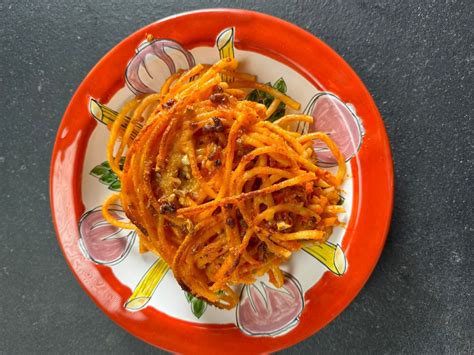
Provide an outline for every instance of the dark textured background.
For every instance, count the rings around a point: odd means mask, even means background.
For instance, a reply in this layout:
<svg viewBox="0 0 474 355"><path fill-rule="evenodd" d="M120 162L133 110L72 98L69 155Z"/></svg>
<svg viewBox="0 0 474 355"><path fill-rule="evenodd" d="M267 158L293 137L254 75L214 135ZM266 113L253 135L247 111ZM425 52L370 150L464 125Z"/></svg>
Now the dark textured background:
<svg viewBox="0 0 474 355"><path fill-rule="evenodd" d="M473 163L473 1L205 1L133 1L108 3L97 1L60 1L12 2L1 0L0 5L0 120L0 262L0 352L68 352L147 353L155 350L131 336L109 320L84 293L68 268L58 247L50 216L48 189L50 157L57 128L72 94L87 73L102 56L123 38L146 24L178 12L207 7L241 7L269 13L294 23L318 36L344 57L364 81L380 109L392 144L396 182L395 204L390 234L380 261L368 283L353 303L334 321L316 335L286 351L292 353L473 353L473 198L472 185Z"/></svg>

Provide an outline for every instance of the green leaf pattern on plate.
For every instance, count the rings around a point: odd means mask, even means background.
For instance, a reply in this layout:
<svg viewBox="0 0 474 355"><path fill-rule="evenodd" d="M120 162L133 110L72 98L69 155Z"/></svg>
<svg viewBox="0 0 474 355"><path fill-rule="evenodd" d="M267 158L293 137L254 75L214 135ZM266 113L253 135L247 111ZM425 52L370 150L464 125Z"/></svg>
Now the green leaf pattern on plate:
<svg viewBox="0 0 474 355"><path fill-rule="evenodd" d="M338 205L343 205L345 201L345 200L344 196L341 195L339 196L340 198L337 204Z"/></svg>
<svg viewBox="0 0 474 355"><path fill-rule="evenodd" d="M267 93L257 89L251 91L248 95L246 99L250 101L258 102L264 104L268 108L274 100L273 96ZM269 121L273 122L278 119L285 115L286 111L286 105L281 102L276 110L268 119ZM279 78L272 86L270 82L266 84L270 86L285 94L286 94L287 88L286 83L283 78Z"/></svg>
<svg viewBox="0 0 474 355"><path fill-rule="evenodd" d="M194 315L195 317L199 319L204 313L207 308L207 303L204 301L198 298L194 297L191 293L187 292L185 292L185 296L187 300L191 307L191 311Z"/></svg>
<svg viewBox="0 0 474 355"><path fill-rule="evenodd" d="M105 185L107 185L110 190L115 191L121 191L121 184L120 180L117 176L112 170L108 161L104 161L99 165L95 166L90 172L91 175L98 178L99 182ZM125 161L125 157L121 157L119 164L121 170L122 169Z"/></svg>

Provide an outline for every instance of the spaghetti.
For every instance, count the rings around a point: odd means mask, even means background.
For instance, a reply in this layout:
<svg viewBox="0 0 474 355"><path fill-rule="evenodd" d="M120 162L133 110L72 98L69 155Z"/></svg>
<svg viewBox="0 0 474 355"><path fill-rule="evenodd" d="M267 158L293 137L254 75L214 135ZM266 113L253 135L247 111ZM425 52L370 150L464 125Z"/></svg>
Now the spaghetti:
<svg viewBox="0 0 474 355"><path fill-rule="evenodd" d="M237 305L238 297L232 286L253 283L257 277L268 274L271 282L279 288L285 279L279 266L303 246L326 241L334 226L340 224L337 214L345 211L339 204L341 184L345 175L345 159L328 136L319 132L303 135L286 129L295 121L311 122L313 118L305 115L287 115L272 123L265 120L280 102L299 110L299 103L267 85L257 83L254 76L236 72L238 61L226 57L212 66L198 65L189 70L172 75L164 84L159 93L135 98L125 105L110 127L111 132L107 155L111 167L121 180L122 192L109 198L104 206L104 217L111 223L120 227L137 229L141 251L155 252L169 265L182 288L218 307L229 309ZM322 140L337 158L338 170L335 175L317 166L317 158L313 148L313 140ZM259 89L274 96L275 102L267 110L264 105L244 99L246 89ZM119 198L130 223L115 220L107 211L107 206ZM126 158L122 171L119 162L124 154Z"/></svg>

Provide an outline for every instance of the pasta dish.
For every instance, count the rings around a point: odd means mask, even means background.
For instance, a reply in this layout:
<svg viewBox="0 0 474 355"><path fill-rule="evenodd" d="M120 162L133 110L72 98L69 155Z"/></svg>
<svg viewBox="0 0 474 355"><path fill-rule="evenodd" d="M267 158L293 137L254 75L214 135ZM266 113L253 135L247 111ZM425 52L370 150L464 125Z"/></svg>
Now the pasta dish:
<svg viewBox="0 0 474 355"><path fill-rule="evenodd" d="M276 287L283 286L284 276L279 267L295 252L305 246L326 241L335 226L340 225L338 214L345 211L341 205L340 187L346 174L344 158L329 136L320 132L302 134L291 129L295 122L312 122L313 117L299 114L287 114L272 122L267 120L282 104L299 111L299 104L288 96L268 85L257 82L254 75L237 71L238 64L235 59L225 58L211 66L200 64L186 71L180 71L168 77L159 92L136 97L124 105L117 118L109 127L111 132L107 150L108 163L120 179L122 191L109 197L103 205L103 215L112 225L137 230L141 252L150 251L160 256L170 266L177 281L183 289L217 307L228 309L235 307L239 298L234 286L252 283L265 273ZM338 162L337 172L333 173L318 166L316 153L313 146L315 140L324 142ZM274 98L269 106L247 99L248 89L256 89ZM117 220L109 211L110 205L117 202L122 205L129 221ZM120 161L124 155L123 169Z"/></svg>

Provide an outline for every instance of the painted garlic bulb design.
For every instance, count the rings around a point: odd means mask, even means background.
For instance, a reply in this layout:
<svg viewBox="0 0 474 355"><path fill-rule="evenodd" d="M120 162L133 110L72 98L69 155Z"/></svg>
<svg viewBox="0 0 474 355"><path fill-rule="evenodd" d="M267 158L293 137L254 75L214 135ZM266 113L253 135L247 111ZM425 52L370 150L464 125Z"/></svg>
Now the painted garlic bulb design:
<svg viewBox="0 0 474 355"><path fill-rule="evenodd" d="M128 255L135 239L136 235L134 231L125 230L111 225L105 220L102 214L101 207L99 206L85 213L82 217L79 223L79 229L80 235L79 244L81 249L86 257L97 264L110 265L118 263ZM124 213L121 207L117 205L112 205L109 211L117 219L123 218Z"/></svg>
<svg viewBox="0 0 474 355"><path fill-rule="evenodd" d="M304 111L305 113L314 117L314 122L309 127L309 132L324 132L334 141L347 161L349 161L357 152L360 148L365 131L360 120L356 115L352 106L341 101L336 95L326 92L320 92L313 97ZM323 142L316 140L314 146L318 157L319 165L324 166L333 166L337 165L336 159Z"/></svg>
<svg viewBox="0 0 474 355"><path fill-rule="evenodd" d="M272 285L267 284L263 282L259 284L246 285L243 289L240 302L237 307L237 323L240 329L248 335L257 336L273 336L285 333L292 329L297 325L304 306L304 301L302 288L297 279L285 272L285 282L281 288L276 288Z"/></svg>
<svg viewBox="0 0 474 355"><path fill-rule="evenodd" d="M131 91L137 94L144 94L156 92L167 77L172 74L176 73L179 68L189 69L195 66L195 60L191 53L175 41L166 39L154 39L145 42L138 47L136 54L129 63L127 67L125 76L127 84ZM161 67L163 63L170 73L166 74L161 71L163 78L158 78L153 75L151 67L147 64L148 59L153 56L160 60L155 65ZM143 68L147 75L140 74L140 68ZM158 85L157 88L152 88L150 83ZM148 83L145 76L149 76Z"/></svg>

